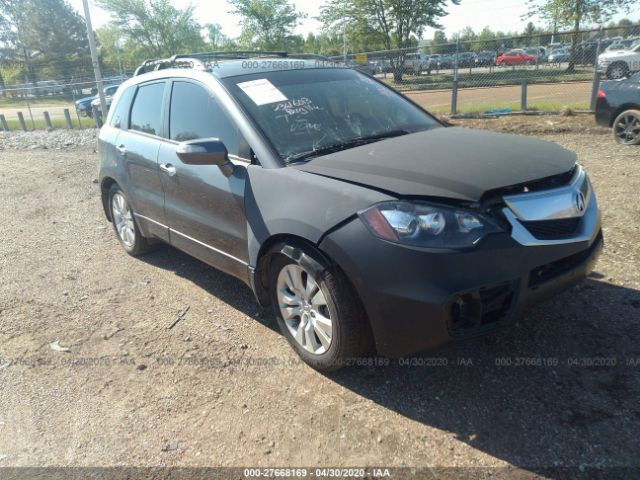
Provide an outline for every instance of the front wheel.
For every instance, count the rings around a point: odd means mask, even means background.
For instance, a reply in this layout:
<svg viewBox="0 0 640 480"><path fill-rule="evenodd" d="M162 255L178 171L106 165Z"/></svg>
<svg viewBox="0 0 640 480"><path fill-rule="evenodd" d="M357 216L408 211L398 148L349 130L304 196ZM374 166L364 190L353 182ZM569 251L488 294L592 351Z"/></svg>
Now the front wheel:
<svg viewBox="0 0 640 480"><path fill-rule="evenodd" d="M607 79L618 80L624 78L629 74L629 69L625 62L618 62L611 65L607 70Z"/></svg>
<svg viewBox="0 0 640 480"><path fill-rule="evenodd" d="M613 129L616 141L621 144L628 145L640 145L640 110L627 110L619 115L614 122Z"/></svg>
<svg viewBox="0 0 640 480"><path fill-rule="evenodd" d="M302 250L293 248L294 255L290 256L280 253L276 254L271 264L270 272L271 300L280 329L298 355L310 366L321 371L334 371L348 364L352 360L366 353L371 348L372 340L368 323L356 294L343 273L323 260L321 256L310 248Z"/></svg>

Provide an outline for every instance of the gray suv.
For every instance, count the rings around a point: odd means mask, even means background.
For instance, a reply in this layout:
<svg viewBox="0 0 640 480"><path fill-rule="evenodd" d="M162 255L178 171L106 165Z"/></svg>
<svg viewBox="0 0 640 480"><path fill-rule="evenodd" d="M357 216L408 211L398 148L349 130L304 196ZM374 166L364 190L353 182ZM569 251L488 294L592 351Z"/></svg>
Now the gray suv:
<svg viewBox="0 0 640 480"><path fill-rule="evenodd" d="M508 325L532 304L583 279L593 268L603 243L597 201L586 172L576 164L576 155L554 144L528 138L449 127L383 83L357 71L313 59L226 53L183 56L146 62L119 89L99 138L101 162L99 181L104 209L124 250L133 255L146 253L161 240L247 283L261 305L272 305L282 332L300 356L316 369L327 370L358 362L365 355L403 356L449 341L475 336Z"/></svg>

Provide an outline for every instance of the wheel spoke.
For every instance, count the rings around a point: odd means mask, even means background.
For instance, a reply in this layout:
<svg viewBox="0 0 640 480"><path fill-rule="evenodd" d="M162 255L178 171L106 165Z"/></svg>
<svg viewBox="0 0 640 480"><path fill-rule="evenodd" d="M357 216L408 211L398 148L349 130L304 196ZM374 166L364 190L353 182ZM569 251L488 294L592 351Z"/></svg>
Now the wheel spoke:
<svg viewBox="0 0 640 480"><path fill-rule="evenodd" d="M331 341L331 339L320 326L317 322L313 322L313 327L316 334L320 341L320 342L325 349L328 349L330 345Z"/></svg>
<svg viewBox="0 0 640 480"><path fill-rule="evenodd" d="M332 333L332 323L330 319L321 314L317 312L315 315L314 322L316 327L321 330L326 334L327 338L331 339Z"/></svg>
<svg viewBox="0 0 640 480"><path fill-rule="evenodd" d="M281 306L291 306L295 305L299 306L301 303L300 298L294 294L290 293L288 288L284 289L279 289L278 291L279 295L279 299Z"/></svg>
<svg viewBox="0 0 640 480"><path fill-rule="evenodd" d="M285 320L288 320L297 317L301 317L302 313L302 310L300 306L286 307L288 306L282 307L281 305L281 311L283 312L283 316Z"/></svg>
<svg viewBox="0 0 640 480"><path fill-rule="evenodd" d="M315 293L319 291L319 288L315 280L309 275L307 275L306 283L305 292L304 298L308 301L312 301L310 300L317 294Z"/></svg>
<svg viewBox="0 0 640 480"><path fill-rule="evenodd" d="M316 338L314 331L314 327L312 322L307 322L304 328L305 338L306 344L304 345L306 349L312 353L316 353L320 346Z"/></svg>
<svg viewBox="0 0 640 480"><path fill-rule="evenodd" d="M327 304L324 294L322 290L318 289L317 293L312 297L310 302L312 306L314 309L318 309L319 307L326 306Z"/></svg>

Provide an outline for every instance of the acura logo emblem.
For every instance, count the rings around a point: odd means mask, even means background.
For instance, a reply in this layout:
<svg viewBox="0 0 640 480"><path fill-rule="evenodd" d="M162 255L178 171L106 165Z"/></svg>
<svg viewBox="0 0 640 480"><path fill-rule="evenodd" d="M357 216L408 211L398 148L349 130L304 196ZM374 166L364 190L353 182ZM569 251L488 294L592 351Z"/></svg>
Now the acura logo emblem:
<svg viewBox="0 0 640 480"><path fill-rule="evenodd" d="M585 210L586 204L585 198L583 193L579 191L576 194L575 200L575 204L577 211L581 213Z"/></svg>

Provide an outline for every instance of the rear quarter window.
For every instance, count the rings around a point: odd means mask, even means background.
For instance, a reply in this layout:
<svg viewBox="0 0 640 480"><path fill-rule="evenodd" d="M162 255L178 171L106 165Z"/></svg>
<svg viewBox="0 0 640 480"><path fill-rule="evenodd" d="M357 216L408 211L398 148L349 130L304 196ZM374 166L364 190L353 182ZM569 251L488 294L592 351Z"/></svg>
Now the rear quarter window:
<svg viewBox="0 0 640 480"><path fill-rule="evenodd" d="M127 118L135 90L135 86L133 86L128 88L123 92L114 108L112 106L113 113L110 121L110 125L115 128L126 128Z"/></svg>

